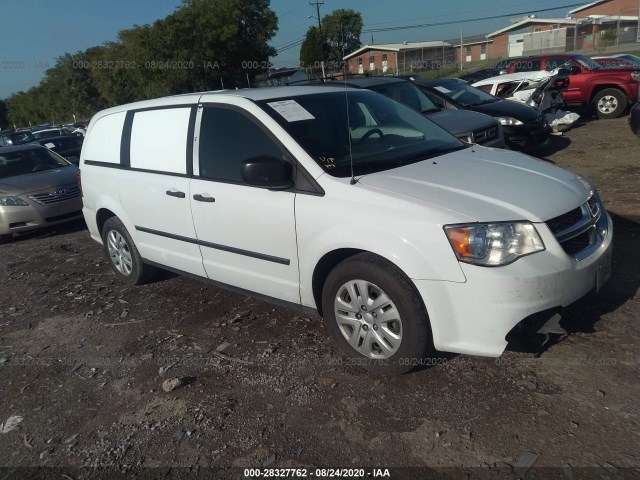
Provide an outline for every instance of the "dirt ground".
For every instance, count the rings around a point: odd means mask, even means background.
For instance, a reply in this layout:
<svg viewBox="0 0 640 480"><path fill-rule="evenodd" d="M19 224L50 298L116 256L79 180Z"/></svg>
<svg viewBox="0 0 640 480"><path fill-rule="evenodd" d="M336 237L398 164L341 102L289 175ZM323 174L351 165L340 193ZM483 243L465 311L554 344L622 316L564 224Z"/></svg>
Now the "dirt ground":
<svg viewBox="0 0 640 480"><path fill-rule="evenodd" d="M146 472L159 479L176 472L209 472L214 479L232 473L242 478L244 469L217 471L219 467L307 468L307 476L323 476L316 468L366 468L365 477L371 477L370 467L390 468L391 479L451 474L450 467L470 467L480 477L497 472L530 478L640 478L640 299L640 139L631 135L626 118L607 121L590 120L562 137L556 137L540 156L587 177L598 186L615 223L613 277L604 289L563 310L561 324L571 335L549 346L538 358L526 343L513 344L499 359L444 355L437 366L399 377L373 377L344 362L325 333L321 319L293 312L169 273L151 284L130 288L119 283L110 271L100 246L91 240L81 223L24 236L0 247L0 419L8 433L0 433L0 479L19 478L94 478L97 472L138 476ZM165 393L163 381L176 377L185 378L184 386ZM12 431L9 417L24 417ZM38 466L70 470L23 469ZM104 471L77 467L107 467Z"/></svg>

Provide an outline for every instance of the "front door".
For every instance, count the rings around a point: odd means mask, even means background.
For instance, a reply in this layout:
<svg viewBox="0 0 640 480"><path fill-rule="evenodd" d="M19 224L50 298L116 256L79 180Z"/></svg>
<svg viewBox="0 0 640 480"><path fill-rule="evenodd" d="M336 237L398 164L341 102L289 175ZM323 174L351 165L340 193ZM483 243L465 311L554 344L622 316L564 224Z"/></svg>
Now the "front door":
<svg viewBox="0 0 640 480"><path fill-rule="evenodd" d="M287 155L283 147L251 114L236 107L216 105L199 107L197 124L201 126L193 147L196 158L190 192L193 218L207 276L212 280L253 292L294 303L299 303L299 278L295 223L295 193L291 191L275 191L249 186L242 181L241 164L249 158L266 155L286 159Z"/></svg>

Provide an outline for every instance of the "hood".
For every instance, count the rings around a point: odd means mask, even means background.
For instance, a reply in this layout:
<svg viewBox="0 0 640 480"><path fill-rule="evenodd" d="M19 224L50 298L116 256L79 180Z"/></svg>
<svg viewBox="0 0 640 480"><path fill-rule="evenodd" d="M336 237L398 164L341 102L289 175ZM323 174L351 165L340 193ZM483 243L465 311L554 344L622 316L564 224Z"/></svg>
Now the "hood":
<svg viewBox="0 0 640 480"><path fill-rule="evenodd" d="M363 176L358 182L364 186L396 194L458 213L475 221L486 222L520 220L543 222L576 208L589 198L592 188L582 177L541 160L511 151L478 147L473 147L395 169Z"/></svg>
<svg viewBox="0 0 640 480"><path fill-rule="evenodd" d="M541 115L539 111L532 107L523 103L506 100L499 100L494 102L481 105L466 107L478 112L480 112L495 117L507 116L515 118L525 123L536 122Z"/></svg>
<svg viewBox="0 0 640 480"><path fill-rule="evenodd" d="M69 166L7 178L0 178L0 194L13 196L47 189L58 186L77 182L76 175L78 168L73 165Z"/></svg>
<svg viewBox="0 0 640 480"><path fill-rule="evenodd" d="M490 127L498 123L494 118L484 114L472 111L458 110L446 110L427 115L428 118L446 130L456 135Z"/></svg>

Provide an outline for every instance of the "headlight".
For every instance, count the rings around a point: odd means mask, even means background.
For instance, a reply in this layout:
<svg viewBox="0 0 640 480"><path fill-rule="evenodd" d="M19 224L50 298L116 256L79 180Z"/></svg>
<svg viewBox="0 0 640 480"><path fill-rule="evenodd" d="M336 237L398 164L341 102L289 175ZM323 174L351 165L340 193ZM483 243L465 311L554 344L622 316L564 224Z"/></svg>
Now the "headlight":
<svg viewBox="0 0 640 480"><path fill-rule="evenodd" d="M0 197L0 206L29 206L29 204L22 199L18 197Z"/></svg>
<svg viewBox="0 0 640 480"><path fill-rule="evenodd" d="M497 266L504 265L514 262L520 257L544 250L545 248L541 238L533 225L528 222L519 222L515 223L505 223L458 225L445 226L445 231L459 261L482 266Z"/></svg>
<svg viewBox="0 0 640 480"><path fill-rule="evenodd" d="M502 125L507 125L511 126L524 124L520 121L512 117L499 117L498 120Z"/></svg>

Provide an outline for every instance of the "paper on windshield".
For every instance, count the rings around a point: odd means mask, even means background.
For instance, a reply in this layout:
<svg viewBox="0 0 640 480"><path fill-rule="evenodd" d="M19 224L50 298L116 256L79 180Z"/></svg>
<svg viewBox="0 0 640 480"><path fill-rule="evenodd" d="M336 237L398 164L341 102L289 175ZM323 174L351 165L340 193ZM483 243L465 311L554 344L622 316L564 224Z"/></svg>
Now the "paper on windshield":
<svg viewBox="0 0 640 480"><path fill-rule="evenodd" d="M446 94L450 93L452 92L444 87L440 86L435 86L434 88L439 91Z"/></svg>
<svg viewBox="0 0 640 480"><path fill-rule="evenodd" d="M315 117L294 100L283 100L285 101L271 102L266 103L289 122L294 122L298 121L315 119Z"/></svg>
<svg viewBox="0 0 640 480"><path fill-rule="evenodd" d="M48 148L54 148L55 146L55 144L50 142L48 144L47 142L44 146Z"/></svg>

